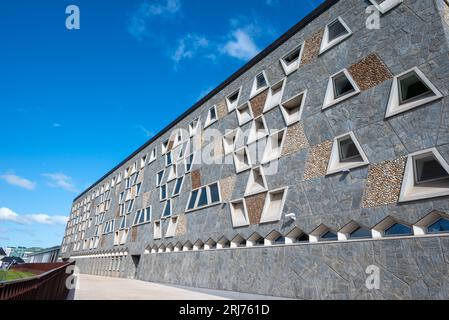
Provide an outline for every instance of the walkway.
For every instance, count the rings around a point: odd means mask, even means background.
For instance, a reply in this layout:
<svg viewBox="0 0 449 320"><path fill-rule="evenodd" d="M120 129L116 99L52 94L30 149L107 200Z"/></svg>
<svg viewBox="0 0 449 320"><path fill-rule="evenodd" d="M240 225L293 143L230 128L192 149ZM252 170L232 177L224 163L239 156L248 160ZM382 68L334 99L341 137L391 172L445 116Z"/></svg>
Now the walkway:
<svg viewBox="0 0 449 320"><path fill-rule="evenodd" d="M73 300L227 300L231 299L250 300L256 300L277 299L274 297L264 296L223 291L191 288L176 286L165 285L136 280L85 275L80 275L79 280L79 288L70 293L68 299Z"/></svg>

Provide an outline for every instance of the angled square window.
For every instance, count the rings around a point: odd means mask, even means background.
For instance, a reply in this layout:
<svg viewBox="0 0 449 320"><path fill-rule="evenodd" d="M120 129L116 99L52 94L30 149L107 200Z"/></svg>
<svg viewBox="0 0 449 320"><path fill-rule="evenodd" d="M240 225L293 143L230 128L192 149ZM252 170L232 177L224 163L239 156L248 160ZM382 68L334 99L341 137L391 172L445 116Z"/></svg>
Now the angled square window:
<svg viewBox="0 0 449 320"><path fill-rule="evenodd" d="M299 69L300 64L304 46L303 45L302 43L299 45L284 56L280 61L284 71L287 76Z"/></svg>
<svg viewBox="0 0 449 320"><path fill-rule="evenodd" d="M169 139L168 139L164 141L163 141L161 145L161 154L165 154L167 152L169 143Z"/></svg>
<svg viewBox="0 0 449 320"><path fill-rule="evenodd" d="M235 229L236 228L247 226L249 225L248 211L246 208L246 204L243 198L239 200L236 200L230 203L229 205L231 212L232 225Z"/></svg>
<svg viewBox="0 0 449 320"><path fill-rule="evenodd" d="M229 112L233 111L238 105L241 91L242 88L240 88L234 92L227 97L226 100L228 111Z"/></svg>
<svg viewBox="0 0 449 320"><path fill-rule="evenodd" d="M266 76L265 71L263 71L256 76L253 81L253 84L251 92L251 98L257 95L263 91L268 87L268 81Z"/></svg>
<svg viewBox="0 0 449 320"><path fill-rule="evenodd" d="M156 239L160 239L162 238L161 221L155 221L153 229L153 238Z"/></svg>
<svg viewBox="0 0 449 320"><path fill-rule="evenodd" d="M236 147L240 137L241 129L238 128L225 134L223 138L223 146L225 155L232 153L235 151Z"/></svg>
<svg viewBox="0 0 449 320"><path fill-rule="evenodd" d="M136 197L140 195L141 191L141 187L142 187L141 183L140 183L136 185Z"/></svg>
<svg viewBox="0 0 449 320"><path fill-rule="evenodd" d="M253 113L249 102L247 102L236 108L236 114L238 121L240 127L253 119Z"/></svg>
<svg viewBox="0 0 449 320"><path fill-rule="evenodd" d="M391 10L403 2L403 0L369 0L376 8L380 13L384 14Z"/></svg>
<svg viewBox="0 0 449 320"><path fill-rule="evenodd" d="M150 154L150 158L149 159L148 164L150 164L156 160L156 155L157 149L155 148L153 148Z"/></svg>
<svg viewBox="0 0 449 320"><path fill-rule="evenodd" d="M256 232L249 237L248 238L246 244L247 247L262 246L264 245L265 240L261 235Z"/></svg>
<svg viewBox="0 0 449 320"><path fill-rule="evenodd" d="M167 152L165 156L165 166L167 167L171 165L172 165L172 154L171 152Z"/></svg>
<svg viewBox="0 0 449 320"><path fill-rule="evenodd" d="M169 222L165 236L165 238L170 238L175 236L176 232L177 225L178 221L178 217L171 217L169 220Z"/></svg>
<svg viewBox="0 0 449 320"><path fill-rule="evenodd" d="M126 213L128 214L132 212L134 203L134 200L129 200L126 204Z"/></svg>
<svg viewBox="0 0 449 320"><path fill-rule="evenodd" d="M236 173L238 173L242 172L251 168L251 160L250 160L248 151L247 147L244 147L234 152L234 163L236 171Z"/></svg>
<svg viewBox="0 0 449 320"><path fill-rule="evenodd" d="M320 54L322 54L343 41L353 34L350 29L340 16L338 18L333 21L327 25L326 25L321 44L320 50Z"/></svg>
<svg viewBox="0 0 449 320"><path fill-rule="evenodd" d="M346 69L345 69L333 75L329 79L328 84L322 109L325 109L341 102L361 92L360 90L350 74Z"/></svg>
<svg viewBox="0 0 449 320"><path fill-rule="evenodd" d="M300 121L304 107L305 102L307 93L307 90L306 90L293 97L286 101L281 104L281 111L285 122L287 126L289 126L295 123Z"/></svg>
<svg viewBox="0 0 449 320"><path fill-rule="evenodd" d="M324 241L337 241L338 237L337 233L330 229L330 228L323 224L319 226L309 234L309 242L314 243Z"/></svg>
<svg viewBox="0 0 449 320"><path fill-rule="evenodd" d="M204 126L205 128L209 126L215 122L217 121L217 109L215 105L213 107L208 110L208 114L206 118L205 124Z"/></svg>
<svg viewBox="0 0 449 320"><path fill-rule="evenodd" d="M373 227L372 231L372 235L375 239L384 237L388 237L407 236L413 235L413 231L412 227L404 223L397 221L394 217L388 216L383 220L375 226Z"/></svg>
<svg viewBox="0 0 449 320"><path fill-rule="evenodd" d="M386 118L396 115L442 98L442 94L418 68L414 68L394 77L390 93L386 114Z"/></svg>
<svg viewBox="0 0 449 320"><path fill-rule="evenodd" d="M194 153L191 154L185 158L185 172L186 174L190 172L191 172L194 161Z"/></svg>
<svg viewBox="0 0 449 320"><path fill-rule="evenodd" d="M247 241L246 243L246 239L243 236L239 235L237 235L231 240L230 245L231 248L246 247Z"/></svg>
<svg viewBox="0 0 449 320"><path fill-rule="evenodd" d="M286 83L286 77L269 88L267 99L264 106L263 113L267 112L272 109L276 107L281 103L283 96Z"/></svg>
<svg viewBox="0 0 449 320"><path fill-rule="evenodd" d="M278 131L271 134L268 138L263 155L262 160L262 164L265 164L271 161L276 160L280 158L282 154L282 150L284 143L286 134L286 130L284 129L279 131Z"/></svg>
<svg viewBox="0 0 449 320"><path fill-rule="evenodd" d="M165 170L162 170L158 172L156 176L156 186L160 186L161 185L165 174Z"/></svg>
<svg viewBox="0 0 449 320"><path fill-rule="evenodd" d="M343 135L336 137L334 140L331 153L331 157L328 166L327 171L327 175L333 174L341 172L347 172L352 169L370 164L361 146L352 131Z"/></svg>
<svg viewBox="0 0 449 320"><path fill-rule="evenodd" d="M165 204L163 211L162 217L165 218L166 218L172 215L172 203L171 199L170 199L166 201Z"/></svg>
<svg viewBox="0 0 449 320"><path fill-rule="evenodd" d="M173 190L172 197L178 196L180 193L181 192L184 179L184 176L181 177L177 179Z"/></svg>
<svg viewBox="0 0 449 320"><path fill-rule="evenodd" d="M160 201L163 201L167 199L167 185L165 184L161 186L160 187Z"/></svg>
<svg viewBox="0 0 449 320"><path fill-rule="evenodd" d="M145 156L141 157L140 165L140 169L143 169L145 166L146 165L147 155L143 155Z"/></svg>
<svg viewBox="0 0 449 320"><path fill-rule="evenodd" d="M445 196L449 196L449 166L445 160L441 155L436 148L433 148L417 152L416 152L408 156L404 177L402 184L399 202L404 202L431 198Z"/></svg>
<svg viewBox="0 0 449 320"><path fill-rule="evenodd" d="M270 191L266 197L260 222L261 223L275 222L280 220L282 215L286 199L287 193L288 188L283 188L279 189Z"/></svg>
<svg viewBox="0 0 449 320"><path fill-rule="evenodd" d="M371 230L362 226L356 222L355 221L351 221L351 222L344 226L338 233L338 240L349 240L358 239L371 238L372 234Z"/></svg>
<svg viewBox="0 0 449 320"><path fill-rule="evenodd" d="M252 121L247 143L250 144L260 139L264 138L268 135L268 131L264 116L262 115Z"/></svg>
<svg viewBox="0 0 449 320"><path fill-rule="evenodd" d="M189 124L189 133L191 137L197 134L199 131L200 118L198 118L194 120Z"/></svg>
<svg viewBox="0 0 449 320"><path fill-rule="evenodd" d="M449 233L449 216L445 213L434 210L423 218L413 225L413 230L415 235L434 234Z"/></svg>
<svg viewBox="0 0 449 320"><path fill-rule="evenodd" d="M175 165L171 165L169 169L168 177L167 178L167 182L173 181L173 180L177 178L177 166Z"/></svg>
<svg viewBox="0 0 449 320"><path fill-rule="evenodd" d="M245 191L245 197L264 192L267 190L267 184L265 176L262 167L257 167L252 169L251 169L249 177L247 183Z"/></svg>
<svg viewBox="0 0 449 320"><path fill-rule="evenodd" d="M123 216L120 221L119 230L122 230L127 228L126 220L126 216Z"/></svg>

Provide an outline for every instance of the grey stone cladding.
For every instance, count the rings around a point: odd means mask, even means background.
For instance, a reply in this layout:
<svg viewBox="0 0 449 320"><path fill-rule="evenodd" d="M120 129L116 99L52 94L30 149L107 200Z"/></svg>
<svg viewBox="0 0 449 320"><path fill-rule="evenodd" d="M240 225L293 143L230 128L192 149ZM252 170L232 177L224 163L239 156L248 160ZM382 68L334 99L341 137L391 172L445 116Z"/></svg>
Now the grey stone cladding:
<svg viewBox="0 0 449 320"><path fill-rule="evenodd" d="M404 165L408 154L434 147L449 163L449 7L444 0L406 0L380 17L380 29L366 29L368 0L340 0L329 6L319 15L203 104L188 114L163 134L75 200L62 245L61 258L75 260L83 273L140 279L148 281L302 299L447 299L449 295L449 234L418 234L416 227L431 214L449 218L449 196L435 197L408 202L399 202L399 194L404 175ZM251 200L251 224L234 228L230 202L248 198L245 193L251 169L236 174L233 154L225 154L220 136L215 155L225 163L207 164L197 160L211 146L207 140L208 130L219 130L221 136L239 127L236 111L223 112L227 97L241 87L238 106L250 100L254 79L264 70L270 86L286 78L282 103L307 90L300 121L287 127L279 105L263 114L268 131L286 130L287 145L278 160L272 161L278 168L276 174L265 174L266 193L287 187L280 217L274 221L261 223L257 212L265 203L255 198ZM189 124L200 116L196 159L191 169L195 174L185 172L184 160L178 166L177 177L185 176L180 194L171 198L172 212L166 219L162 217L166 201L160 201L160 189L157 185L157 173L167 167L160 148L178 129L189 130ZM442 98L388 118L385 116L394 77L414 67L418 68L441 93ZM414 234L399 237L315 242L311 240L321 226L340 235L351 222L373 231L387 218L412 228ZM326 174L333 139L352 131L370 163L353 169L348 173ZM346 68L354 73L353 78L363 82L361 92L329 108L322 109L329 77ZM310 236L310 243L275 244L252 247L218 248L213 244L224 239L231 241L239 236L249 242L254 232L267 240L273 231L287 237L292 230L299 230ZM216 182L220 183L221 201L206 208L185 212L193 185L207 186ZM316 53L325 26L340 16L353 34L321 55ZM306 58L297 70L286 76L279 59L313 36L302 55ZM367 269L370 265L380 269L380 288L371 290L366 287ZM132 226L136 212L151 206L151 221ZM123 192L123 197L135 200L131 213L120 212L119 196ZM126 190L126 169L132 172L135 163L139 176L131 188ZM218 120L204 129L209 110L216 104ZM264 150L268 138L262 138L258 147L248 146L250 158L256 158L257 148ZM362 81L361 73L371 74L377 63L380 68L372 81ZM168 199L172 193L176 180L167 183ZM235 150L247 144L247 137L236 143ZM104 232L106 223L115 220L110 232ZM148 163L154 147L157 155L155 161ZM240 128L247 131L253 125L249 121ZM126 226L120 230L122 216L126 216ZM168 166L161 184L166 183L169 172ZM156 235L157 223L160 227L161 237ZM264 171L268 173L270 165L263 164ZM213 246L206 251L208 239ZM145 165L141 168L141 159L145 156ZM295 220L285 216L295 213ZM261 164L254 160L253 168ZM135 188L140 183L140 194ZM168 235L171 226L175 231Z"/></svg>

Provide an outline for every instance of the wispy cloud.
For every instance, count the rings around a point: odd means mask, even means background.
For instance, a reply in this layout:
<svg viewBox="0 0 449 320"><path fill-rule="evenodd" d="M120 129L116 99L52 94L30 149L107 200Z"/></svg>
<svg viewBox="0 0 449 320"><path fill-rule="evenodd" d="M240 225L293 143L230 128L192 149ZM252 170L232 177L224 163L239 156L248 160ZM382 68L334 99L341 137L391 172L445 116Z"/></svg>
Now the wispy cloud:
<svg viewBox="0 0 449 320"><path fill-rule="evenodd" d="M20 187L29 190L34 190L36 186L36 183L25 178L18 176L14 174L10 173L11 174L5 174L1 176L0 175L0 179L1 179L7 182L8 184Z"/></svg>
<svg viewBox="0 0 449 320"><path fill-rule="evenodd" d="M80 191L78 189L72 182L72 178L62 173L46 173L42 175L48 178L48 186L56 188L60 188L67 191L76 193Z"/></svg>
<svg viewBox="0 0 449 320"><path fill-rule="evenodd" d="M241 29L234 30L232 33L231 39L225 43L223 47L222 52L232 57L242 60L248 60L254 57L260 50L255 43L254 40L248 33Z"/></svg>
<svg viewBox="0 0 449 320"><path fill-rule="evenodd" d="M55 128L59 128L63 126L59 123L53 123L53 125L51 125Z"/></svg>
<svg viewBox="0 0 449 320"><path fill-rule="evenodd" d="M148 138L152 138L150 137L154 136L154 133L145 128L143 125L137 125L136 128L137 128Z"/></svg>
<svg viewBox="0 0 449 320"><path fill-rule="evenodd" d="M0 221L5 221L12 222L20 224L28 224L35 223L47 225L65 225L67 222L67 217L58 215L52 216L45 214L38 214L22 215L17 213L10 209L5 207L0 207Z"/></svg>
<svg viewBox="0 0 449 320"><path fill-rule="evenodd" d="M181 0L156 0L149 2L144 2L140 4L135 12L131 16L128 23L128 32L135 38L139 41L146 37L150 35L152 31L150 26L151 22L150 20L154 18L163 19L172 17L176 15L181 11L182 5Z"/></svg>
<svg viewBox="0 0 449 320"><path fill-rule="evenodd" d="M192 58L198 54L202 50L206 49L211 45L208 39L202 36L190 33L178 40L178 44L175 51L172 56L172 60L177 64L181 62L182 60ZM208 52L207 56L209 57L210 55Z"/></svg>
<svg viewBox="0 0 449 320"><path fill-rule="evenodd" d="M271 6L277 6L279 3L279 1L277 0L265 0L266 5Z"/></svg>

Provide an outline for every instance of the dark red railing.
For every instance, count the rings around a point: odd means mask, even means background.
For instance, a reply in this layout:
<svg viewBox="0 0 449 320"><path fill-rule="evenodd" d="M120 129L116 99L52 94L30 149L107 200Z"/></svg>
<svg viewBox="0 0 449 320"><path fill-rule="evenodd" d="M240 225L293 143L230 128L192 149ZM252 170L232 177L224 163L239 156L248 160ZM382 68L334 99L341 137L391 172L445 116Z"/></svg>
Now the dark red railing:
<svg viewBox="0 0 449 320"><path fill-rule="evenodd" d="M69 292L69 289L66 284L67 279L71 274L66 272L67 267L74 265L76 262L71 262L67 263L46 263L40 264L36 263L30 264L23 264L15 266L10 270L31 272L35 274L35 276L29 278L10 281L0 283L0 300L65 300Z"/></svg>

